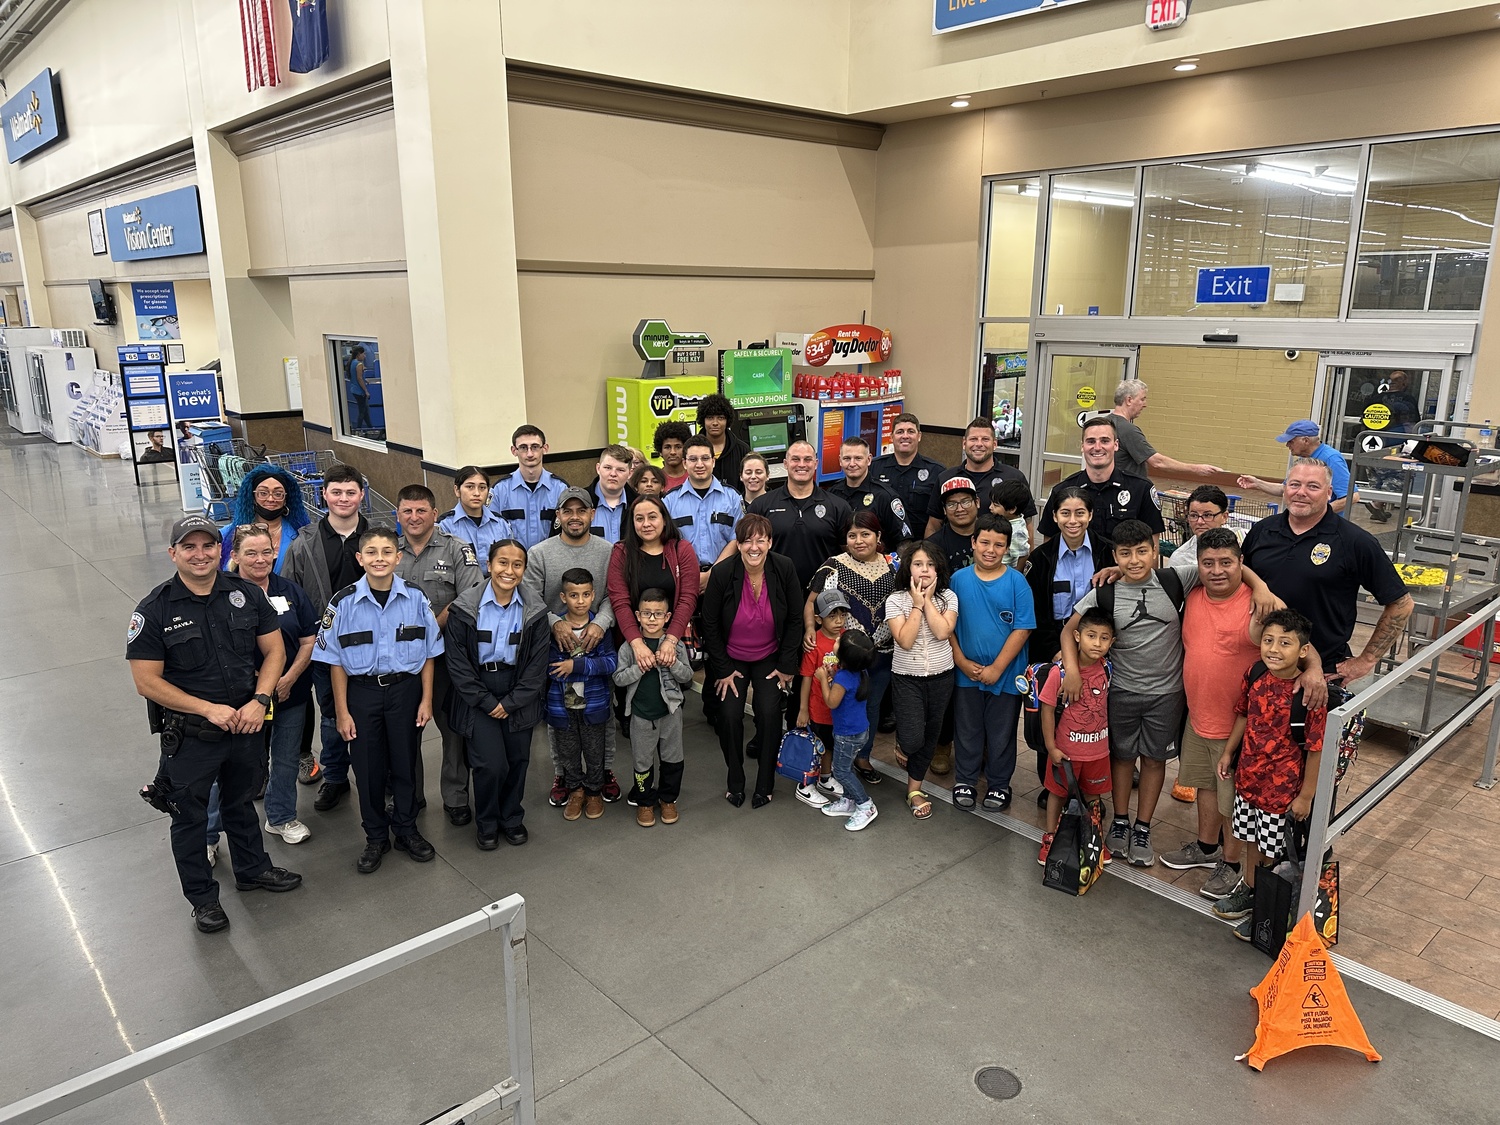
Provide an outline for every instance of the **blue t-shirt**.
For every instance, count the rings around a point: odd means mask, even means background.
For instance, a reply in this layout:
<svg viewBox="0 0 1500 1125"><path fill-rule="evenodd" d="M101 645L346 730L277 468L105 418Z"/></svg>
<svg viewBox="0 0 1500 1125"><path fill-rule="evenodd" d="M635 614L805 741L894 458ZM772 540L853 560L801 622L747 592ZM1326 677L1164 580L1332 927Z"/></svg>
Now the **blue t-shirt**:
<svg viewBox="0 0 1500 1125"><path fill-rule="evenodd" d="M857 699L861 675L841 668L834 674L833 683L842 686L846 691L837 708L832 709L832 725L834 736L841 737L864 735L868 730L867 703Z"/></svg>
<svg viewBox="0 0 1500 1125"><path fill-rule="evenodd" d="M1329 466L1332 477L1332 500L1337 500L1347 496L1349 490L1350 476L1348 465L1343 456L1333 447L1325 442L1320 444L1311 454L1311 458L1322 462Z"/></svg>
<svg viewBox="0 0 1500 1125"><path fill-rule="evenodd" d="M961 606L955 630L957 640L963 655L985 665L996 659L1013 630L1036 628L1034 602L1029 585L1019 572L1009 567L996 579L982 581L971 565L954 573L950 584ZM956 670L956 686L979 689L995 694L1017 694L1016 677L1025 673L1028 649L1023 645L1015 658L994 684L987 686Z"/></svg>

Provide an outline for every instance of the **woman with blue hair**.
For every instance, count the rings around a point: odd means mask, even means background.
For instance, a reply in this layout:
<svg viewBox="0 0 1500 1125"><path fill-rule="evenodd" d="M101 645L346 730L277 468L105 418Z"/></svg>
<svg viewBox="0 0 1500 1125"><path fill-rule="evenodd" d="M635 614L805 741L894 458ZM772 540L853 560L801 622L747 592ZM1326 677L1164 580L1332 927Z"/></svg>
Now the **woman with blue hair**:
<svg viewBox="0 0 1500 1125"><path fill-rule="evenodd" d="M273 571L279 575L288 548L300 529L311 522L304 505L300 484L292 474L272 464L259 464L246 474L235 496L229 524L222 531L221 569L228 570L234 532L237 527L253 524L264 524L269 530L277 552Z"/></svg>

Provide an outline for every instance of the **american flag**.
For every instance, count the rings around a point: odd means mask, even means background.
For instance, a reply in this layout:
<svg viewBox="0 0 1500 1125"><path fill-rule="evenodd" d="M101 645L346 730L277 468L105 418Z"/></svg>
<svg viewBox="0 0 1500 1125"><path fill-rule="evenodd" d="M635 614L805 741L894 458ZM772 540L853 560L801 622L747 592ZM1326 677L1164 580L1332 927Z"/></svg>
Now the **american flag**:
<svg viewBox="0 0 1500 1125"><path fill-rule="evenodd" d="M262 87L278 85L280 81L275 58L276 51L270 0L239 0L239 4L247 90L253 91Z"/></svg>

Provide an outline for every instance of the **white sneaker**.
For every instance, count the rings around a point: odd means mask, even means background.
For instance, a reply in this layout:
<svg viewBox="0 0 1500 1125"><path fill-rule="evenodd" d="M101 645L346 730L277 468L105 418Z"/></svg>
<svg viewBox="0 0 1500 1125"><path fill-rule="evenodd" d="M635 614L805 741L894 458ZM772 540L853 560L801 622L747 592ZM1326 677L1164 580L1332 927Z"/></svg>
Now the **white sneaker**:
<svg viewBox="0 0 1500 1125"><path fill-rule="evenodd" d="M798 786L796 792L796 799L814 808L821 809L829 803L829 798L819 791L817 787L812 785Z"/></svg>
<svg viewBox="0 0 1500 1125"><path fill-rule="evenodd" d="M208 863L211 868L215 866L218 858L218 843L207 845L207 859Z"/></svg>
<svg viewBox="0 0 1500 1125"><path fill-rule="evenodd" d="M282 837L285 843L293 845L301 843L310 838L310 830L298 820L292 819L284 824L278 825L266 823L266 830Z"/></svg>
<svg viewBox="0 0 1500 1125"><path fill-rule="evenodd" d="M845 827L847 831L856 832L868 826L878 815L878 810L872 801L866 805L856 806L852 814L846 822Z"/></svg>
<svg viewBox="0 0 1500 1125"><path fill-rule="evenodd" d="M842 797L834 801L828 803L822 807L821 811L824 815L832 817L843 816L847 817L853 813L857 807L854 801L846 797Z"/></svg>
<svg viewBox="0 0 1500 1125"><path fill-rule="evenodd" d="M820 777L817 783L818 788L839 798L844 797L844 789L841 783L831 775L824 777Z"/></svg>

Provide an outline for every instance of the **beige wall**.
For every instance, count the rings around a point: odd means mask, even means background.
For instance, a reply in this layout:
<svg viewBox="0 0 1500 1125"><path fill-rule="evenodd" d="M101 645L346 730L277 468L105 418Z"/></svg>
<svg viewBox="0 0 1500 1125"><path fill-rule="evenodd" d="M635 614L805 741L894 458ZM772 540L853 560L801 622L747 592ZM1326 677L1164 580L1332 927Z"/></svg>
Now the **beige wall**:
<svg viewBox="0 0 1500 1125"><path fill-rule="evenodd" d="M192 185L195 179L190 173L98 197L70 209L38 217L36 221L43 273L49 283L67 282L95 278L126 280L171 279L186 277L207 278L207 257L202 254L134 261L114 261L109 254L93 255L87 217L89 211L121 204Z"/></svg>
<svg viewBox="0 0 1500 1125"><path fill-rule="evenodd" d="M1319 355L1303 351L1295 361L1277 350L1176 347L1141 347L1136 375L1150 386L1148 410L1137 420L1157 450L1183 461L1216 464L1233 473L1248 473L1280 480L1287 463L1285 448L1274 440L1291 421L1319 415L1311 400ZM1100 388L1101 405L1108 405L1114 388Z"/></svg>

